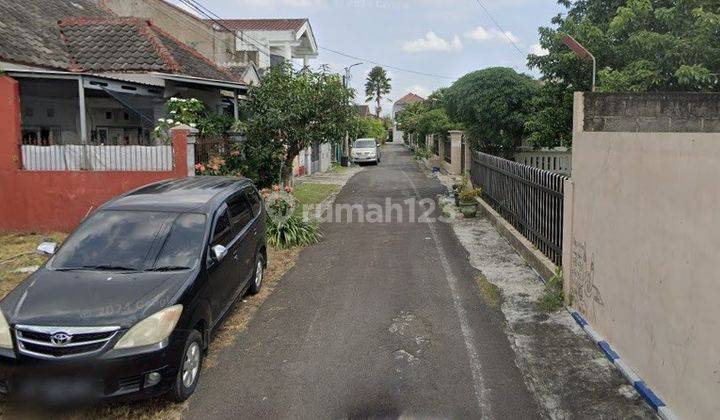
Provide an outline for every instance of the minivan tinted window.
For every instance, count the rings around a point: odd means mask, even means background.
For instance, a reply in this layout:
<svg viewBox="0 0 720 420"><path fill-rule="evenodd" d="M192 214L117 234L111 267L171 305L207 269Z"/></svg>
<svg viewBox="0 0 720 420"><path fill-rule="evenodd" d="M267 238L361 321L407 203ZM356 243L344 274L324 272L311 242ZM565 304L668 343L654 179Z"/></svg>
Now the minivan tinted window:
<svg viewBox="0 0 720 420"><path fill-rule="evenodd" d="M262 204L259 196L257 192L254 188L246 188L244 191L249 202L250 202L254 215L256 216L261 213Z"/></svg>
<svg viewBox="0 0 720 420"><path fill-rule="evenodd" d="M244 227L248 225L253 218L253 213L249 203L246 198L244 192L239 192L232 196L227 202L229 209L230 217L230 221L236 233L239 233Z"/></svg>
<svg viewBox="0 0 720 420"><path fill-rule="evenodd" d="M107 210L96 213L80 226L66 241L50 262L50 268L59 270L82 269L141 270L154 270L191 268L196 265L202 252L205 221L205 216L201 214L139 211L115 211Z"/></svg>

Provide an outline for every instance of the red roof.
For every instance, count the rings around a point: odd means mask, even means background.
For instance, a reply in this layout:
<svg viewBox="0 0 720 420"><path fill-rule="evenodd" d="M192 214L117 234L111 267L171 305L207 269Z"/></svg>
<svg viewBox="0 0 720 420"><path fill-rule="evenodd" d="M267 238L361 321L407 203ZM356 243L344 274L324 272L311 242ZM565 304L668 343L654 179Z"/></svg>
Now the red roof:
<svg viewBox="0 0 720 420"><path fill-rule="evenodd" d="M302 28L302 26L308 21L307 17L302 19L221 19L214 21L210 20L206 20L206 22L211 24L216 22L230 30L237 31L296 31Z"/></svg>
<svg viewBox="0 0 720 420"><path fill-rule="evenodd" d="M401 98L394 103L396 104L407 104L425 101L425 99L411 92Z"/></svg>

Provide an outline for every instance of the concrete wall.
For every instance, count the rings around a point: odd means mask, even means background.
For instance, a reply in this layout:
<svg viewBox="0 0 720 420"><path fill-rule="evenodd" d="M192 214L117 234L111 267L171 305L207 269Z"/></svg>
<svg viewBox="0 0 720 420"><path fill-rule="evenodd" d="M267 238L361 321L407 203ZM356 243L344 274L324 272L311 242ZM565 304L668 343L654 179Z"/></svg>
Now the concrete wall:
<svg viewBox="0 0 720 420"><path fill-rule="evenodd" d="M171 171L146 172L138 171L106 171L102 172L82 171L30 171L21 169L21 120L19 86L16 80L6 76L0 78L0 195L4 204L0 207L0 230L9 231L68 231L73 229L88 213L114 196L140 186L165 179L184 177L188 175L187 132L178 130L173 133L173 153L174 165Z"/></svg>
<svg viewBox="0 0 720 420"><path fill-rule="evenodd" d="M720 254L720 224L717 217L720 206L720 129L713 120L719 116L720 94L623 95L577 94L575 99L572 180L566 203L566 229L564 241L564 269L566 293L572 306L584 315L592 325L680 418L697 419L717 418L720 407L720 287L717 261Z"/></svg>
<svg viewBox="0 0 720 420"><path fill-rule="evenodd" d="M101 0L101 4L120 16L127 17L136 17L147 20L151 20L158 27L174 36L184 43L194 48L218 65L222 65L233 61L233 55L235 50L234 35L226 31L216 31L210 26L191 16L187 13L161 0Z"/></svg>

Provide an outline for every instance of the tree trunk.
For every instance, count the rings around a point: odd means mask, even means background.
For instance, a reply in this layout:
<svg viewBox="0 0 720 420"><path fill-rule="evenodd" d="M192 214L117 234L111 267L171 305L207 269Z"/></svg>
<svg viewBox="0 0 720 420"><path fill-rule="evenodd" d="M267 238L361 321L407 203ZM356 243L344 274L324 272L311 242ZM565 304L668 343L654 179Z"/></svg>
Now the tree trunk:
<svg viewBox="0 0 720 420"><path fill-rule="evenodd" d="M282 178L281 180L284 185L288 185L292 186L293 180L293 166L294 156L288 155L285 159L283 166L282 175L281 173Z"/></svg>

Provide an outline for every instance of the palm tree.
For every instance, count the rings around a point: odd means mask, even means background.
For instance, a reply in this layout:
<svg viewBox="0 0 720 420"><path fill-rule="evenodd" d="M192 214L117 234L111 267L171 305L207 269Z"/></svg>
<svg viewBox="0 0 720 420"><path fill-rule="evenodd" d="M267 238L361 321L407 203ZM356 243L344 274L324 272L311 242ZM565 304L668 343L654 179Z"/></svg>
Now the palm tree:
<svg viewBox="0 0 720 420"><path fill-rule="evenodd" d="M391 80L387 75L386 71L381 66L377 66L372 69L368 75L365 87L366 96L367 96L366 102L376 101L377 105L376 112L376 117L379 118L381 113L381 101L384 96L390 93L391 89Z"/></svg>

